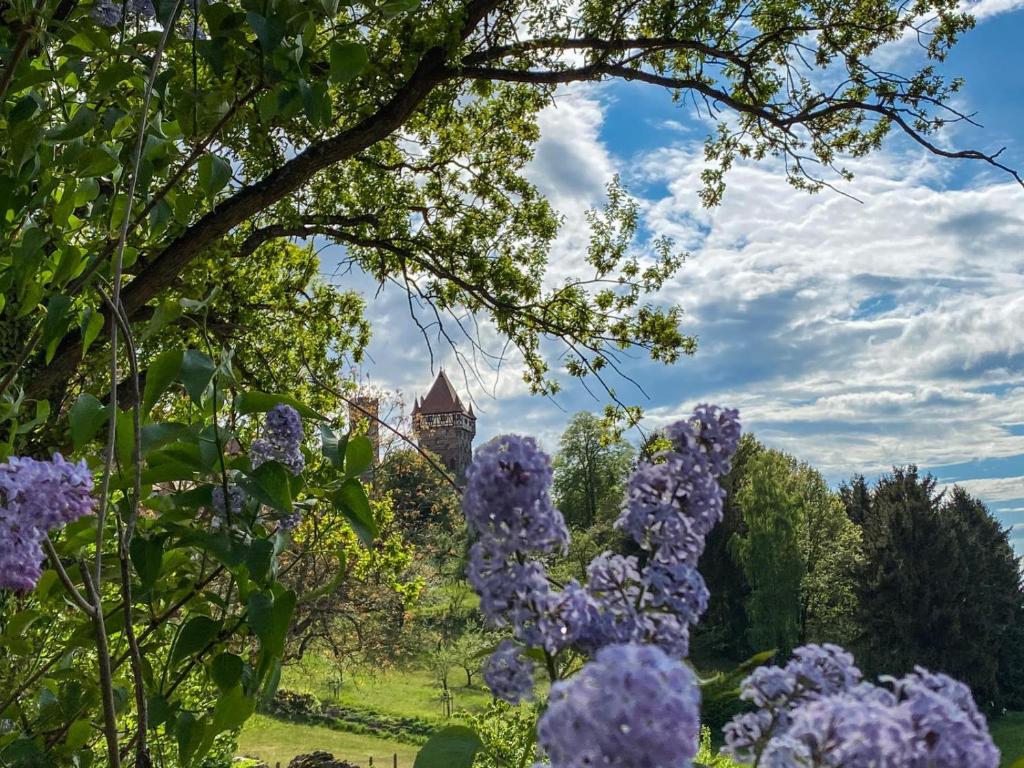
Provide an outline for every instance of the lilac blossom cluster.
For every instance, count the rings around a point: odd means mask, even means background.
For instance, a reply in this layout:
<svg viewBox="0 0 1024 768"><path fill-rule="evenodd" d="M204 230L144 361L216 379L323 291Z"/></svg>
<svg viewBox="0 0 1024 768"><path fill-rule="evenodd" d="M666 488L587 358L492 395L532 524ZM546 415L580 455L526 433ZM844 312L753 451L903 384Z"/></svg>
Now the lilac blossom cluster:
<svg viewBox="0 0 1024 768"><path fill-rule="evenodd" d="M533 678L533 663L525 657L520 646L510 640L504 640L486 662L483 668L483 676L486 683L496 697L513 704L532 698Z"/></svg>
<svg viewBox="0 0 1024 768"><path fill-rule="evenodd" d="M303 434L302 422L299 413L291 406L284 404L278 404L267 413L261 438L254 441L250 449L251 462L254 469L268 461L275 461L281 464L293 475L298 475L304 470L305 462L301 449Z"/></svg>
<svg viewBox="0 0 1024 768"><path fill-rule="evenodd" d="M795 650L793 659L784 667L759 667L742 683L742 697L759 709L736 716L725 728L726 751L737 759L776 768L830 768L872 766L883 768L996 768L1000 757L968 687L942 674L933 674L921 668L901 678L882 678L883 686L864 681L850 654L834 645L809 645Z"/></svg>
<svg viewBox="0 0 1024 768"><path fill-rule="evenodd" d="M717 477L728 469L740 435L736 412L700 405L691 421L669 427L674 449L641 466L630 480L628 499L618 523L652 554L643 569L636 558L604 553L590 563L586 587L573 580L556 589L538 557L567 549L568 533L562 516L554 507L548 494L552 476L550 461L532 439L514 436L501 437L480 451L468 473L463 508L471 534L477 538L470 551L469 581L481 597L481 608L494 626L511 625L517 641L553 656L569 646L590 654L608 645L632 642L653 643L678 659L687 655L689 630L706 608L709 594L696 566L707 532L721 516L722 496Z"/></svg>
<svg viewBox="0 0 1024 768"><path fill-rule="evenodd" d="M643 569L636 558L605 553L594 560L588 570L588 592L592 600L594 617L581 645L589 651L610 643L635 642L656 644L675 657L686 657L689 650L689 631L707 608L709 593L697 566L708 533L721 518L724 494L718 479L728 471L741 434L737 411L708 405L697 406L691 419L671 424L666 431L673 448L640 465L628 481L625 505L616 524L649 553Z"/></svg>
<svg viewBox="0 0 1024 768"><path fill-rule="evenodd" d="M52 531L93 512L95 502L91 495L93 484L92 475L85 462L70 463L57 452L49 462L25 457L13 457L0 466L0 588L23 592L33 589L41 575L41 567L44 557L42 546L44 538Z"/></svg>
<svg viewBox="0 0 1024 768"><path fill-rule="evenodd" d="M561 514L554 508L549 495L552 473L549 457L540 450L532 438L504 435L480 450L468 472L463 507L470 532L476 539L470 550L469 581L481 597L481 609L494 626L512 626L516 639L529 647L542 647L552 654L574 643L587 624L587 600L585 592L573 581L560 591L552 588L543 564L535 557L557 551L565 552L568 545L568 531Z"/></svg>
<svg viewBox="0 0 1024 768"><path fill-rule="evenodd" d="M549 703L537 726L538 742L556 768L592 768L597 765L612 768L679 768L689 765L696 752L700 726L700 697L696 677L689 667L653 645L627 644L606 646L572 678L552 684Z"/></svg>

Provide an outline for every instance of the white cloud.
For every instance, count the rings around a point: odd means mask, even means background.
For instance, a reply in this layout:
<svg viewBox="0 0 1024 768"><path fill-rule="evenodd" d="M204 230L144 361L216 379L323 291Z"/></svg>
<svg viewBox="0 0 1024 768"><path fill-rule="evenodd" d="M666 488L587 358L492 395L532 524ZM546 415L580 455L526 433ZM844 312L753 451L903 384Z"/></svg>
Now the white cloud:
<svg viewBox="0 0 1024 768"><path fill-rule="evenodd" d="M1024 7L1024 0L977 0L972 2L967 2L961 3L961 9L971 13L981 22L997 15L1015 11Z"/></svg>
<svg viewBox="0 0 1024 768"><path fill-rule="evenodd" d="M1024 498L1024 476L1017 477L989 478L966 480L959 481L945 485L944 488L950 488L954 485L958 485L970 493L988 502L1013 501Z"/></svg>
<svg viewBox="0 0 1024 768"><path fill-rule="evenodd" d="M777 167L743 165L732 173L724 204L711 212L700 208L695 195L703 160L694 148L656 150L639 161L638 177L654 191L646 205L646 221L654 231L672 235L692 249L692 256L664 296L682 305L702 343L695 363L682 363L692 396L652 410L652 423L684 414L696 398L711 397L741 408L746 423L768 441L813 462L835 477L857 471L874 473L900 462L932 466L1024 454L1024 436L1009 428L1024 410L1024 388L1019 385L1024 358L1024 273L1021 268L1024 216L1019 188L1001 182L964 190L938 190L934 162L881 155L857 165L858 179L846 189L864 199L863 205L833 193L810 196L787 187Z"/></svg>

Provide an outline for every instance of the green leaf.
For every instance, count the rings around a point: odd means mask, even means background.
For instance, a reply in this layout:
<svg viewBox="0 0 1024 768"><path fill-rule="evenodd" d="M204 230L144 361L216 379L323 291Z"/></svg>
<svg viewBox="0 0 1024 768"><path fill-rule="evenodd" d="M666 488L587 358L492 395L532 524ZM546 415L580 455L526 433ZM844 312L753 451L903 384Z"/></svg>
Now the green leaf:
<svg viewBox="0 0 1024 768"><path fill-rule="evenodd" d="M69 422L72 441L76 451L91 440L106 421L108 417L107 408L95 397L88 393L82 393L69 411Z"/></svg>
<svg viewBox="0 0 1024 768"><path fill-rule="evenodd" d="M206 154L200 160L198 166L199 185L207 197L211 199L227 185L231 176L231 165L227 160L216 155Z"/></svg>
<svg viewBox="0 0 1024 768"><path fill-rule="evenodd" d="M419 0L390 0L389 2L385 2L381 7L382 14L387 18L391 18L405 12L415 10L420 4Z"/></svg>
<svg viewBox="0 0 1024 768"><path fill-rule="evenodd" d="M87 307L83 316L81 327L83 342L83 355L87 352L89 348L96 339L103 328L105 323L105 319L103 314Z"/></svg>
<svg viewBox="0 0 1024 768"><path fill-rule="evenodd" d="M315 420L324 421L326 417L302 403L293 397L283 394L273 394L254 391L240 393L235 399L234 404L236 410L241 414L264 413L269 411L279 404L286 404L292 406L301 416Z"/></svg>
<svg viewBox="0 0 1024 768"><path fill-rule="evenodd" d="M150 590L159 577L163 562L163 537L144 537L137 535L132 538L130 546L130 558L141 583L143 591Z"/></svg>
<svg viewBox="0 0 1024 768"><path fill-rule="evenodd" d="M191 765L193 759L205 740L206 725L189 712L186 712L177 718L174 730L179 750L179 760L182 766Z"/></svg>
<svg viewBox="0 0 1024 768"><path fill-rule="evenodd" d="M272 616L273 612L273 601L272 596L264 592L254 592L247 601L247 623L252 632L265 644L271 635L273 622Z"/></svg>
<svg viewBox="0 0 1024 768"><path fill-rule="evenodd" d="M142 455L145 457L150 455L155 451L163 447L181 440L186 440L192 435L191 430L188 426L172 422L159 422L142 425Z"/></svg>
<svg viewBox="0 0 1024 768"><path fill-rule="evenodd" d="M152 317L145 327L142 334L142 339L147 340L181 316L183 309L180 301L174 300L168 300L159 304L156 308Z"/></svg>
<svg viewBox="0 0 1024 768"><path fill-rule="evenodd" d="M322 453L328 459L333 467L339 470L343 468L345 455L347 448L347 436L341 436L326 424L321 426Z"/></svg>
<svg viewBox="0 0 1024 768"><path fill-rule="evenodd" d="M68 142L83 136L97 123L97 115L91 108L83 106L78 108L68 123L62 126L47 131L45 135L46 140L53 143Z"/></svg>
<svg viewBox="0 0 1024 768"><path fill-rule="evenodd" d="M47 304L47 312L44 324L43 342L46 347L45 363L49 364L56 349L56 345L64 335L67 325L67 316L71 303L71 299L61 294L53 294Z"/></svg>
<svg viewBox="0 0 1024 768"><path fill-rule="evenodd" d="M363 72L370 63L366 49L361 43L333 43L330 52L330 80L337 85L342 85L352 80Z"/></svg>
<svg viewBox="0 0 1024 768"><path fill-rule="evenodd" d="M360 476L371 468L373 460L373 444L366 436L360 435L349 439L346 447L345 458L345 472L351 478Z"/></svg>
<svg viewBox="0 0 1024 768"><path fill-rule="evenodd" d="M286 591L273 598L267 592L257 592L252 594L247 602L247 621L250 628L259 639L266 656L278 658L282 655L287 632L296 603L295 592Z"/></svg>
<svg viewBox="0 0 1024 768"><path fill-rule="evenodd" d="M246 563L251 579L262 583L270 569L275 546L272 541L267 539L254 539L251 544L246 559Z"/></svg>
<svg viewBox="0 0 1024 768"><path fill-rule="evenodd" d="M214 735L241 727L254 712L256 703L254 698L246 696L241 686L236 686L218 699L213 715L212 728Z"/></svg>
<svg viewBox="0 0 1024 768"><path fill-rule="evenodd" d="M471 768L475 755L484 747L476 732L465 726L457 725L447 727L433 735L416 756L414 768Z"/></svg>
<svg viewBox="0 0 1024 768"><path fill-rule="evenodd" d="M189 657L205 648L216 636L220 628L220 623L207 616L198 616L189 620L184 626L178 636L168 662L170 666Z"/></svg>
<svg viewBox="0 0 1024 768"><path fill-rule="evenodd" d="M214 658L210 666L210 671L213 681L222 692L226 692L235 687L240 681L243 673L244 665L242 658L234 654L225 652L218 655Z"/></svg>
<svg viewBox="0 0 1024 768"><path fill-rule="evenodd" d="M333 495L333 499L336 509L344 515L362 542L367 546L371 546L379 531L372 514L364 487L357 479L349 478L344 481L340 487Z"/></svg>
<svg viewBox="0 0 1024 768"><path fill-rule="evenodd" d="M92 726L88 717L74 721L68 729L64 744L65 748L71 751L75 751L80 749L88 743L92 735Z"/></svg>
<svg viewBox="0 0 1024 768"><path fill-rule="evenodd" d="M149 366L145 374L145 383L143 397L142 411L144 415L148 415L158 400L182 371L183 355L182 350L167 350L159 355Z"/></svg>
<svg viewBox="0 0 1024 768"><path fill-rule="evenodd" d="M191 398L197 405L201 405L203 396L214 374L216 367L212 359L204 353L190 349L183 353L180 373L182 382Z"/></svg>
<svg viewBox="0 0 1024 768"><path fill-rule="evenodd" d="M263 464L240 479L240 483L250 495L262 503L279 511L287 513L292 513L292 496L288 473L282 465L276 462L271 461Z"/></svg>

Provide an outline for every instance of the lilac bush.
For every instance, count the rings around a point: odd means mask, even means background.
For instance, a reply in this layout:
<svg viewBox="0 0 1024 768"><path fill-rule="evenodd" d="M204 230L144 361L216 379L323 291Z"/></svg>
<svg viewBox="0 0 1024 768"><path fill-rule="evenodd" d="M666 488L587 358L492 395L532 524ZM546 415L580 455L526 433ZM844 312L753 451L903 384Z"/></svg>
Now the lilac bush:
<svg viewBox="0 0 1024 768"><path fill-rule="evenodd" d="M988 733L986 721L977 708L969 688L945 675L932 673L920 668L901 678L882 678L882 686L863 681L851 655L836 646L808 645L795 651L793 659L784 667L760 667L743 682L741 697L759 707L757 711L736 716L725 728L726 751L737 759L767 765L833 768L867 766L911 768L997 768L1000 756Z"/></svg>
<svg viewBox="0 0 1024 768"><path fill-rule="evenodd" d="M43 540L49 533L93 512L95 502L91 494L93 483L92 475L85 462L70 463L57 452L50 461L44 461L26 457L13 457L0 466L0 588L23 592L33 589L41 576L41 566L44 559Z"/></svg>
<svg viewBox="0 0 1024 768"><path fill-rule="evenodd" d="M492 626L509 626L517 642L504 640L485 665L484 679L497 697L516 704L532 695L532 665L523 654L524 646L544 653L552 683L549 705L537 725L538 742L555 768L605 766L687 768L696 754L700 729L698 680L687 663L690 630L707 608L709 593L697 566L708 532L721 520L725 494L719 479L728 472L741 435L738 412L700 404L691 417L666 428L673 448L640 465L629 479L623 508L616 525L646 551L643 559L603 552L588 565L586 583L553 584L540 557L566 551L569 539L564 520L550 500L551 464L532 438L501 436L479 452L468 474L463 507L473 541L467 577L481 598L481 609ZM759 667L743 681L741 696L755 708L734 718L725 728L727 754L763 768L997 768L1000 758L967 686L921 668L904 677L865 682L850 653L835 645L809 645L797 649L786 666ZM558 658L567 648L589 659L573 677L559 680Z"/></svg>

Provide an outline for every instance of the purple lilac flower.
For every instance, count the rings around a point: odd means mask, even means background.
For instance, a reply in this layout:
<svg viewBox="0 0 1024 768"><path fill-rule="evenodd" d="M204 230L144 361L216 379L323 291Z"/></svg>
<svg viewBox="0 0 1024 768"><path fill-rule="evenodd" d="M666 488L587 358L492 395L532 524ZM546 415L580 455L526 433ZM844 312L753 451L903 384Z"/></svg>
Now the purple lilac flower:
<svg viewBox="0 0 1024 768"><path fill-rule="evenodd" d="M807 702L794 712L786 734L781 741L802 744L814 760L813 765L829 768L855 768L859 766L878 768L903 768L914 763L915 748L908 736L911 726L907 713L900 708L889 707L879 702L863 701L844 694L837 694Z"/></svg>
<svg viewBox="0 0 1024 768"><path fill-rule="evenodd" d="M724 409L708 404L700 404L694 409L693 422L696 426L699 439L705 448L712 472L719 477L727 474L731 468L731 459L738 447L741 435L738 409Z"/></svg>
<svg viewBox="0 0 1024 768"><path fill-rule="evenodd" d="M561 591L550 594L537 619L537 628L540 638L540 644L549 654L555 654L572 645L585 636L593 617L594 608L590 595L573 579Z"/></svg>
<svg viewBox="0 0 1024 768"><path fill-rule="evenodd" d="M93 512L94 500L91 495L93 484L92 476L84 461L74 464L66 460L57 452L49 462L25 457L12 457L6 464L0 464L0 587L24 592L33 588L41 575L41 564L43 560L42 541L48 533Z"/></svg>
<svg viewBox="0 0 1024 768"><path fill-rule="evenodd" d="M663 549L663 556L695 565L704 547L704 537L721 519L724 494L708 465L703 449L698 446L690 453L669 452L659 464L642 464L628 480L626 502L616 526L625 531L642 547L656 553Z"/></svg>
<svg viewBox="0 0 1024 768"><path fill-rule="evenodd" d="M549 494L552 472L549 459L531 438L505 436L496 439L479 451L467 474L467 485L463 499L463 508L470 530L477 538L470 551L468 579L481 598L481 609L493 626L511 624L516 638L530 647L564 648L585 630L587 611L586 596L581 589L558 592L551 591L545 568L534 556L567 548L568 531L561 515L553 506Z"/></svg>
<svg viewBox="0 0 1024 768"><path fill-rule="evenodd" d="M862 681L851 655L835 645L799 647L786 667L759 668L742 683L740 696L759 707L758 711L737 716L725 728L726 752L741 761L758 761L758 765L811 766L826 768L857 768L862 765L880 768L955 768L968 765L979 768L996 768L1000 758L968 687L952 679L920 668L900 679L882 678L891 689Z"/></svg>
<svg viewBox="0 0 1024 768"><path fill-rule="evenodd" d="M42 573L41 565L44 559L44 553L42 547L42 533L33 528L22 528L5 516L4 511L0 508L0 589L6 589L18 592L27 592L34 589Z"/></svg>
<svg viewBox="0 0 1024 768"><path fill-rule="evenodd" d="M700 695L696 677L687 665L670 657L657 647L634 644L606 646L573 677L553 684L548 707L537 725L538 742L550 758L552 768L591 768L596 765L611 768L678 768L689 764L698 749Z"/></svg>
<svg viewBox="0 0 1024 768"><path fill-rule="evenodd" d="M294 531L302 522L303 517L301 512L296 511L281 518L278 522L279 529L288 532Z"/></svg>
<svg viewBox="0 0 1024 768"><path fill-rule="evenodd" d="M301 417L293 407L280 403L268 412L265 420L262 437L254 441L250 449L250 459L254 469L268 461L275 461L281 464L293 475L298 475L304 470L305 460L301 450L303 435Z"/></svg>
<svg viewBox="0 0 1024 768"><path fill-rule="evenodd" d="M533 439L512 435L497 438L478 452L467 474L467 483L463 499L463 510L471 532L478 536L504 545L508 552L548 553L558 550L564 551L568 544L568 531L560 512L554 508L549 493L552 477L550 460Z"/></svg>
<svg viewBox="0 0 1024 768"><path fill-rule="evenodd" d="M993 768L999 764L1000 755L989 734L986 720L977 708L969 687L943 674L935 674L917 666L914 672L892 682L895 695L900 702L899 707L906 710L913 725L914 741L917 752L916 761L907 764L914 768L952 768L956 766L970 765L979 768Z"/></svg>
<svg viewBox="0 0 1024 768"><path fill-rule="evenodd" d="M509 640L504 640L490 656L484 666L483 673L484 680L495 696L515 705L524 700L533 699L533 663L523 655L521 647Z"/></svg>
<svg viewBox="0 0 1024 768"><path fill-rule="evenodd" d="M223 485L216 485L212 491L212 506L218 516L225 520L229 519L241 513L248 499L246 492L239 485L229 484L227 499L229 504L225 506L225 495Z"/></svg>

